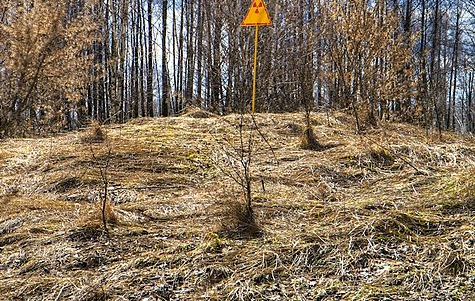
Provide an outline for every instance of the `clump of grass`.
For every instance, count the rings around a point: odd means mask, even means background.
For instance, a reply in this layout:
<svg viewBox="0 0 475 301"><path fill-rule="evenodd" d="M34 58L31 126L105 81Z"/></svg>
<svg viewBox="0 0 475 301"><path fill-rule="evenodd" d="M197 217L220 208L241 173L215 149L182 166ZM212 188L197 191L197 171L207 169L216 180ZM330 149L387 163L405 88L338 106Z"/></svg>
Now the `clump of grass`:
<svg viewBox="0 0 475 301"><path fill-rule="evenodd" d="M263 299L263 295L256 289L251 281L252 280L239 280L236 282L229 285L234 288L230 291L225 299L228 300L254 300Z"/></svg>
<svg viewBox="0 0 475 301"><path fill-rule="evenodd" d="M442 179L441 183L436 187L440 196L439 205L441 205L445 213L456 214L464 213L469 214L475 212L475 180L472 178L475 171L475 168L471 168L462 173L451 175L446 178Z"/></svg>
<svg viewBox="0 0 475 301"><path fill-rule="evenodd" d="M91 301L103 301L108 300L107 293L104 288L105 287L96 284L95 285L88 287L83 291L81 292L81 296L80 300Z"/></svg>
<svg viewBox="0 0 475 301"><path fill-rule="evenodd" d="M261 230L255 218L253 210L249 210L247 205L237 201L233 201L226 204L225 207L220 227L220 232L232 236L258 237L261 233Z"/></svg>
<svg viewBox="0 0 475 301"><path fill-rule="evenodd" d="M102 200L100 204L92 205L92 206L87 214L81 220L81 224L88 224L92 223L94 224L99 222L103 220L102 213ZM119 221L117 217L109 200L107 200L105 204L104 210L104 214L107 224L112 224L116 225L120 222ZM95 206L99 206L101 208L99 208Z"/></svg>
<svg viewBox="0 0 475 301"><path fill-rule="evenodd" d="M375 162L379 165L386 166L391 165L395 162L395 158L394 157L389 150L379 146L375 145L373 145L370 150L369 155L370 159Z"/></svg>
<svg viewBox="0 0 475 301"><path fill-rule="evenodd" d="M303 132L302 135L300 146L302 149L315 150L324 150L325 146L320 143L317 138L312 127L311 126L307 126Z"/></svg>
<svg viewBox="0 0 475 301"><path fill-rule="evenodd" d="M211 232L206 234L203 240L203 249L205 252L212 253L220 253L224 246L224 244L221 238L215 233Z"/></svg>
<svg viewBox="0 0 475 301"><path fill-rule="evenodd" d="M459 225L459 223L452 221L439 220L427 217L419 216L402 212L395 212L391 213L387 213L364 226L363 232L359 234L359 236L370 237L374 240L380 242L387 241L396 242L411 241L421 236L436 236L448 231Z"/></svg>
<svg viewBox="0 0 475 301"><path fill-rule="evenodd" d="M99 122L95 121L93 121L83 137L81 138L81 142L86 143L100 143L104 142L107 138L107 136L106 132L103 128L103 127Z"/></svg>
<svg viewBox="0 0 475 301"><path fill-rule="evenodd" d="M106 219L109 224L117 224L118 222L117 216L116 215L112 208L112 207L109 201L107 201L105 205L105 215Z"/></svg>

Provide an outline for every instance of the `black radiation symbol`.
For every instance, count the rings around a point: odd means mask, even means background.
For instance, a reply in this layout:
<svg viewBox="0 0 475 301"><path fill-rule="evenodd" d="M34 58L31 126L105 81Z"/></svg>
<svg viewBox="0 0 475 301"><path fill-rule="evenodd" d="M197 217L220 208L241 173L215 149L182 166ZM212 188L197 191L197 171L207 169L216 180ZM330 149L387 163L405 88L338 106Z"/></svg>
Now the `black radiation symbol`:
<svg viewBox="0 0 475 301"><path fill-rule="evenodd" d="M263 3L261 1L258 6L255 1L253 4L253 7L257 8L255 9L255 13L258 14L259 12L259 8L262 7L263 7Z"/></svg>

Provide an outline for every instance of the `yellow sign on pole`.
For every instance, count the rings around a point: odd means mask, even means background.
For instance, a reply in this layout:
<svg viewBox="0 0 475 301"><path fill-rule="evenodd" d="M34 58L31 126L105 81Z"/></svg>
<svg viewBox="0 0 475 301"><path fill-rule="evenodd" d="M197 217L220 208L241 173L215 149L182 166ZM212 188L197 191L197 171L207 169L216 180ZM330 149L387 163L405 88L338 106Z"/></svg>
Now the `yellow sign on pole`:
<svg viewBox="0 0 475 301"><path fill-rule="evenodd" d="M255 26L255 35L254 56L253 79L252 102L252 115L254 115L255 107L256 78L257 59L258 39L258 29L259 25L271 25L272 23L265 5L264 0L253 0L253 1L245 17L241 23L241 26Z"/></svg>
<svg viewBox="0 0 475 301"><path fill-rule="evenodd" d="M241 24L241 26L250 26L267 25L271 25L272 23L269 16L267 9L263 0L253 0L253 2Z"/></svg>

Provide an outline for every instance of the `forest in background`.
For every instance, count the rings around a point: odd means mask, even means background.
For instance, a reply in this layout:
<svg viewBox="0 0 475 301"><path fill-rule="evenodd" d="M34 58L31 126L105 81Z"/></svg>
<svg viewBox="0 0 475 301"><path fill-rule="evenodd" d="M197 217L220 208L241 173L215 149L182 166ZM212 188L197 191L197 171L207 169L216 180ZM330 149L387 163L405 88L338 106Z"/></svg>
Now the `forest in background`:
<svg viewBox="0 0 475 301"><path fill-rule="evenodd" d="M189 104L220 114L244 111L250 102L252 81L253 29L238 26L252 1L180 0L33 0L27 1L7 0L0 3L0 137L36 134L73 129L95 120L105 123L120 123L133 118L176 115ZM268 0L266 4L273 24L260 29L259 43L256 111L261 112L285 112L303 109L332 110L346 110L354 116L357 131L376 125L383 119L409 122L433 129L475 132L474 111L474 41L475 2L468 0L449 1L435 0L374 1L358 0L302 0L298 1Z"/></svg>

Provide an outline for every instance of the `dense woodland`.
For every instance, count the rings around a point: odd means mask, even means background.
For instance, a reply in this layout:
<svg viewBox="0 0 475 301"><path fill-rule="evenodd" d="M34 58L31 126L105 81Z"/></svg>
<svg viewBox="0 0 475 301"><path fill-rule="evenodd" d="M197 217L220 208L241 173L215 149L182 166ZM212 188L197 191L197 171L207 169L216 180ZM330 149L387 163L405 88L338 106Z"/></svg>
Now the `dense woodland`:
<svg viewBox="0 0 475 301"><path fill-rule="evenodd" d="M252 1L180 0L3 0L0 5L0 137L73 129L95 120L105 123L124 122L132 118L176 115L189 104L221 114L245 111L251 99L254 29L238 26ZM266 4L273 24L260 28L256 108L258 112L277 112L296 111L310 107L316 110L345 109L354 116L357 130L376 125L382 120L404 121L422 125L429 129L445 129L464 132L475 132L474 95L475 3L471 0L396 0L392 1L336 0L267 0Z"/></svg>

